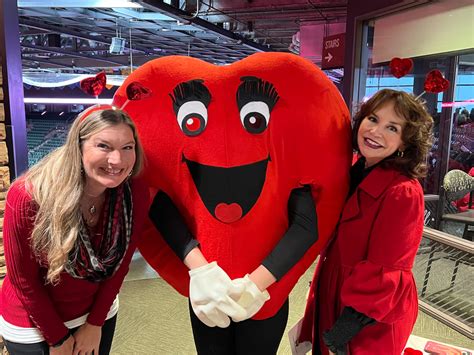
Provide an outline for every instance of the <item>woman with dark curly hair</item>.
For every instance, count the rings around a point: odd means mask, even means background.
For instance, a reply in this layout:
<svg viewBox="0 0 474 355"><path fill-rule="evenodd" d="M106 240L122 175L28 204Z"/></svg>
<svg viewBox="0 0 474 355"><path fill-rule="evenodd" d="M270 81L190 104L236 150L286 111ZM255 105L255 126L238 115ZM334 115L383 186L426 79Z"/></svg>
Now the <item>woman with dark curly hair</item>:
<svg viewBox="0 0 474 355"><path fill-rule="evenodd" d="M422 235L424 206L423 191L418 179L426 174L425 160L431 145L431 132L433 121L422 103L407 93L384 88L362 105L354 119L353 136L353 145L361 157L351 169L351 182L349 195L333 239L322 254L312 285L304 320L300 341L312 340L314 354L370 354L399 355L403 350L416 320L418 307L416 286L411 271Z"/></svg>

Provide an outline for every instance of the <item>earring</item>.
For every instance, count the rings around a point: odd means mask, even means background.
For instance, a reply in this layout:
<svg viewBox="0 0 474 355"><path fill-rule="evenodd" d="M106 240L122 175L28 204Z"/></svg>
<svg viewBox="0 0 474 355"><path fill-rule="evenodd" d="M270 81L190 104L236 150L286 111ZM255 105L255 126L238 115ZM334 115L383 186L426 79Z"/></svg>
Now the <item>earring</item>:
<svg viewBox="0 0 474 355"><path fill-rule="evenodd" d="M403 158L404 154L404 151L402 151L398 150L397 153L397 157Z"/></svg>

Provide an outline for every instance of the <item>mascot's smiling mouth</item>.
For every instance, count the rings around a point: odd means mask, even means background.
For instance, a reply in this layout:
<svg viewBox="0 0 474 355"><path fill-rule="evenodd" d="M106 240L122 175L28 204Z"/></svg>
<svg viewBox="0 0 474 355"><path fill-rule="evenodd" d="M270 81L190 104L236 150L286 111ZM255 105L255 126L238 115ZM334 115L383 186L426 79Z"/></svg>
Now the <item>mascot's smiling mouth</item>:
<svg viewBox="0 0 474 355"><path fill-rule="evenodd" d="M200 196L204 204L208 210L215 218L224 223L231 223L239 220L249 212L256 202L262 190L265 180L267 167L270 157L260 161L246 165L225 168L206 165L195 162L188 159L183 155L183 160L187 165Z"/></svg>

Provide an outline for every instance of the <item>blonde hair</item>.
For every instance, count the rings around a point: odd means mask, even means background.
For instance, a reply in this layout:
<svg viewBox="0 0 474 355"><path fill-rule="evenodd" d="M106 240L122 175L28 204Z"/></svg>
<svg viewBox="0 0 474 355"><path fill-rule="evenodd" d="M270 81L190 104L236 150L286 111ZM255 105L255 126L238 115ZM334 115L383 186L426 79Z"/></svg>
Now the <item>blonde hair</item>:
<svg viewBox="0 0 474 355"><path fill-rule="evenodd" d="M38 207L34 225L31 236L32 251L40 262L46 262L48 267L46 278L47 282L55 284L59 281L60 274L64 269L69 253L76 243L76 239L83 223L81 213L80 204L85 182L82 166L82 143L93 135L108 127L126 124L132 130L135 141L136 160L130 176L135 176L140 172L143 164L143 149L140 143L135 126L128 115L120 110L107 109L94 111L89 114L85 111L76 118L71 127L64 145L56 149L27 171L25 175L25 185Z"/></svg>

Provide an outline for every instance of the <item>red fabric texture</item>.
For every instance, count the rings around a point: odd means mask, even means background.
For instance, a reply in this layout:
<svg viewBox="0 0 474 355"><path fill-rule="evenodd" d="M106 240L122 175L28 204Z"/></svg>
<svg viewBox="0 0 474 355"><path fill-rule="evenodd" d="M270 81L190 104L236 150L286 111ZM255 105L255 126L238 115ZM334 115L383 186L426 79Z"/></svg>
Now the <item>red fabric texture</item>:
<svg viewBox="0 0 474 355"><path fill-rule="evenodd" d="M77 318L89 312L87 321L91 324L102 326L113 302L118 293L129 267L147 211L149 202L148 191L142 180L136 180L132 181L132 192L134 207L134 220L132 236L129 247L119 268L112 277L101 283L95 283L84 280L72 278L67 272L62 272L60 281L57 285L45 284L46 268L39 266L32 254L30 246L30 238L35 216L34 205L30 196L24 186L24 181L20 180L12 184L8 192L6 204L4 224L4 238L5 256L7 267L7 274L1 290L1 304L0 313L7 322L20 327L37 327L49 344L54 344L66 335L68 331L63 322Z"/></svg>
<svg viewBox="0 0 474 355"><path fill-rule="evenodd" d="M322 332L331 328L346 305L376 320L376 324L367 326L348 343L348 354L400 354L403 350L416 320L418 307L416 286L411 271L422 235L424 203L422 189L418 181L409 179L394 170L385 170L379 167L373 170L362 182L347 202L334 238L327 248L317 268L306 310L303 329L300 341L316 339L314 343L318 346ZM312 335L315 314L319 321L317 334ZM327 347L321 346L322 354L328 354Z"/></svg>
<svg viewBox="0 0 474 355"><path fill-rule="evenodd" d="M139 82L153 92L153 96L146 100L128 103L125 109L135 121L146 153L148 164L145 174L148 184L156 190L163 190L168 194L183 215L194 236L199 240L201 250L209 262L215 261L233 278L241 277L257 268L284 235L288 226L287 205L291 190L304 184L311 184L319 222L319 240L284 277L268 289L271 297L254 318L263 319L273 316L283 304L297 280L313 261L335 227L348 189L348 174L351 159L349 114L340 94L324 73L306 59L286 53L259 53L227 66L216 66L191 57L170 56L150 61L132 73L114 96L114 105L119 106L127 100L126 87L131 82ZM186 164L182 162L183 156L201 164L225 168L248 165L270 157L262 190L256 202L246 215L232 223L223 223L210 214L201 199ZM268 127L262 134L251 134L243 128L236 99L236 94L242 77L255 76L273 84L280 97L273 109ZM179 127L170 96L179 83L200 78L212 96L208 108L208 120L205 130L195 137L186 136ZM140 250L149 263L181 294L188 296L189 279L187 268L173 253L149 222Z"/></svg>

